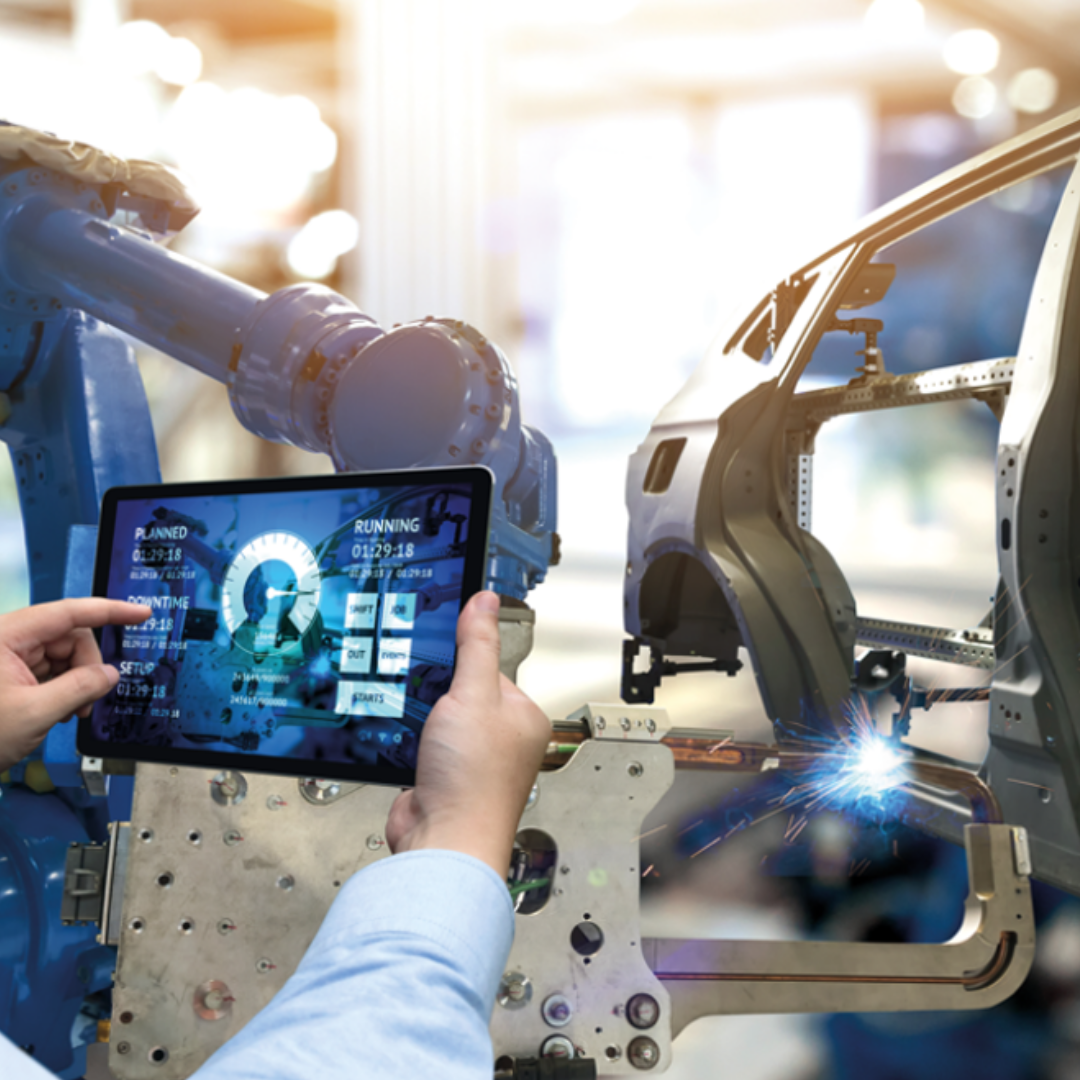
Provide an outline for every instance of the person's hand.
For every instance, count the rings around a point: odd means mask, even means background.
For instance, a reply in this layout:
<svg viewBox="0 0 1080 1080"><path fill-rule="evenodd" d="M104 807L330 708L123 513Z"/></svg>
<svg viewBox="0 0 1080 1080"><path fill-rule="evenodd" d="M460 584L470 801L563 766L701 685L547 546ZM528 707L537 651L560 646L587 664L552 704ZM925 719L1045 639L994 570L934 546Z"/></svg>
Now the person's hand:
<svg viewBox="0 0 1080 1080"><path fill-rule="evenodd" d="M139 624L151 615L150 607L100 598L66 599L37 605L0 616L0 773L18 762L38 746L55 723L68 720L74 715L87 716L93 703L116 685L120 676L114 666L103 664L91 628L112 624Z"/></svg>
<svg viewBox="0 0 1080 1080"><path fill-rule="evenodd" d="M416 787L401 794L393 804L387 825L387 840L393 852L433 848L463 852L483 860L502 877L506 877L517 827L552 733L550 722L538 706L499 672L498 597L489 591L475 595L461 613L457 627L457 664L450 690L438 701L426 721L419 748Z"/></svg>

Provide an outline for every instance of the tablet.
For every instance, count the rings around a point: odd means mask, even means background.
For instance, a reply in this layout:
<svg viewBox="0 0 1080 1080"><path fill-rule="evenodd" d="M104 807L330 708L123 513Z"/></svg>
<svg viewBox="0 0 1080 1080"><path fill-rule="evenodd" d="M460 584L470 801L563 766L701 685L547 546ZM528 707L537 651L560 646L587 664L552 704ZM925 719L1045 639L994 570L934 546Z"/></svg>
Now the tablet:
<svg viewBox="0 0 1080 1080"><path fill-rule="evenodd" d="M399 785L413 784L419 738L430 709L449 686L454 667L456 619L467 598L484 586L493 475L481 466L464 468L113 488L103 496L93 594L150 605L153 615L139 627L104 627L99 636L104 661L117 667L121 680L78 725L78 750L85 755Z"/></svg>

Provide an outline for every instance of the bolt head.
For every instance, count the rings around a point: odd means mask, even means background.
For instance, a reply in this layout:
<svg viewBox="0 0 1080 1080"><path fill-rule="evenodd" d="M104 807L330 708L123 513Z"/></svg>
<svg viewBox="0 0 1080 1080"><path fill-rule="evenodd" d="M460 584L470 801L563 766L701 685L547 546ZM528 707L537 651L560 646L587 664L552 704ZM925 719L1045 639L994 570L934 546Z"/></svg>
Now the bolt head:
<svg viewBox="0 0 1080 1080"><path fill-rule="evenodd" d="M565 1035L552 1035L545 1040L540 1049L540 1056L545 1058L566 1059L573 1059L576 1053L574 1045Z"/></svg>
<svg viewBox="0 0 1080 1080"><path fill-rule="evenodd" d="M543 1018L550 1026L561 1027L566 1025L572 1017L573 1011L572 1006L568 998L561 994L552 994L543 1003L541 1010Z"/></svg>
<svg viewBox="0 0 1080 1080"><path fill-rule="evenodd" d="M507 972L502 979L496 995L496 1001L501 1007L514 1010L524 1008L531 999L532 995L532 985L527 976L520 972Z"/></svg>
<svg viewBox="0 0 1080 1080"><path fill-rule="evenodd" d="M626 1009L627 1018L633 1027L640 1029L648 1029L656 1024L660 1015L660 1005L650 994L641 993L635 995L628 1001Z"/></svg>
<svg viewBox="0 0 1080 1080"><path fill-rule="evenodd" d="M630 1062L635 1068L646 1070L654 1068L660 1062L660 1050L656 1042L647 1036L639 1036L632 1041L628 1048L627 1055Z"/></svg>

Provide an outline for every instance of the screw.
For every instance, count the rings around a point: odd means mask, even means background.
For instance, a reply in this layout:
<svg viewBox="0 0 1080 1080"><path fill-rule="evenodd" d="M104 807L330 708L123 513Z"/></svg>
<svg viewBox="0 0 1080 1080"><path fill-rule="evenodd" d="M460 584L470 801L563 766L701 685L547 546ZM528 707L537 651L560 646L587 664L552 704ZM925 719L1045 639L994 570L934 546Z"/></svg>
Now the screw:
<svg viewBox="0 0 1080 1080"><path fill-rule="evenodd" d="M342 786L338 781L310 778L306 778L299 781L299 789L304 798L313 805L324 805L335 801L343 795Z"/></svg>
<svg viewBox="0 0 1080 1080"><path fill-rule="evenodd" d="M210 792L214 801L221 805L234 805L239 803L245 798L248 786L246 779L241 773L231 770L224 770L216 775L210 782Z"/></svg>
<svg viewBox="0 0 1080 1080"><path fill-rule="evenodd" d="M380 850L385 846L386 842L384 838L376 834L372 834L367 838L366 845L369 850L374 851Z"/></svg>
<svg viewBox="0 0 1080 1080"><path fill-rule="evenodd" d="M571 1059L575 1057L575 1046L566 1035L552 1035L545 1040L540 1049L541 1058Z"/></svg>
<svg viewBox="0 0 1080 1080"><path fill-rule="evenodd" d="M287 804L286 800L279 795L274 794L268 797L266 803L268 809L272 811L276 811L288 805Z"/></svg>
<svg viewBox="0 0 1080 1080"><path fill-rule="evenodd" d="M606 722L605 717L599 716L595 720L595 725L598 731L603 731L606 727Z"/></svg>
<svg viewBox="0 0 1080 1080"><path fill-rule="evenodd" d="M543 1003L541 1009L543 1018L550 1026L561 1027L569 1023L573 1013L572 1005L568 998L562 994L556 993L548 997Z"/></svg>
<svg viewBox="0 0 1080 1080"><path fill-rule="evenodd" d="M636 762L633 762L628 765L627 770L629 775L634 778L637 778L643 775L644 769L640 763Z"/></svg>
<svg viewBox="0 0 1080 1080"><path fill-rule="evenodd" d="M130 1043L123 1041L117 1044L117 1054L125 1055L130 1052L131 1048Z"/></svg>
<svg viewBox="0 0 1080 1080"><path fill-rule="evenodd" d="M192 1003L196 1015L205 1020L213 1021L223 1019L231 1010L231 1006L235 1000L226 984L218 979L211 979L201 985L196 989Z"/></svg>
<svg viewBox="0 0 1080 1080"><path fill-rule="evenodd" d="M219 920L217 924L217 929L220 935L227 935L236 929L236 924L230 919L227 918Z"/></svg>
<svg viewBox="0 0 1080 1080"><path fill-rule="evenodd" d="M261 974L265 974L275 969L275 965L267 958L262 958L257 961L255 967L256 971Z"/></svg>
<svg viewBox="0 0 1080 1080"><path fill-rule="evenodd" d="M660 1007L655 998L648 994L641 993L630 997L626 1007L627 1017L632 1026L639 1029L648 1029L656 1024L660 1015Z"/></svg>
<svg viewBox="0 0 1080 1080"><path fill-rule="evenodd" d="M570 870L570 866L564 865L560 869L560 873L566 875L564 874L569 874Z"/></svg>
<svg viewBox="0 0 1080 1080"><path fill-rule="evenodd" d="M646 720L646 726L649 733L652 734L656 732L657 728L655 720L650 718Z"/></svg>
<svg viewBox="0 0 1080 1080"><path fill-rule="evenodd" d="M629 1044L627 1055L630 1062L635 1068L646 1070L654 1068L660 1062L660 1050L656 1042L647 1036L638 1036Z"/></svg>
<svg viewBox="0 0 1080 1080"><path fill-rule="evenodd" d="M620 721L620 726L624 732L629 732L631 729L631 722L628 717L623 717Z"/></svg>
<svg viewBox="0 0 1080 1080"><path fill-rule="evenodd" d="M532 998L532 985L527 976L520 972L507 972L503 977L498 988L496 1000L501 1007L509 1009L519 1009L524 1007Z"/></svg>
<svg viewBox="0 0 1080 1080"><path fill-rule="evenodd" d="M230 829L225 832L223 836L224 843L228 846L234 846L243 840L243 836L235 829Z"/></svg>

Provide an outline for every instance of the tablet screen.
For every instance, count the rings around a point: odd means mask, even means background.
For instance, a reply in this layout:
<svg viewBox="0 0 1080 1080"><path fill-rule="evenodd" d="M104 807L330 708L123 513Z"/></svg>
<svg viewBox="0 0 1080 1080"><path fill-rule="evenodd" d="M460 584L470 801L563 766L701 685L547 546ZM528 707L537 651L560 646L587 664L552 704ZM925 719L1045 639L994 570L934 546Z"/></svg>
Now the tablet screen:
<svg viewBox="0 0 1080 1080"><path fill-rule="evenodd" d="M413 783L419 733L434 703L448 689L454 666L456 620L464 601L484 583L492 474L481 468L111 489L103 502L95 576L95 594L150 605L153 616L141 626L103 628L102 658L120 671L120 682L79 725L79 749L86 755L264 770L297 775L403 784Z"/></svg>

